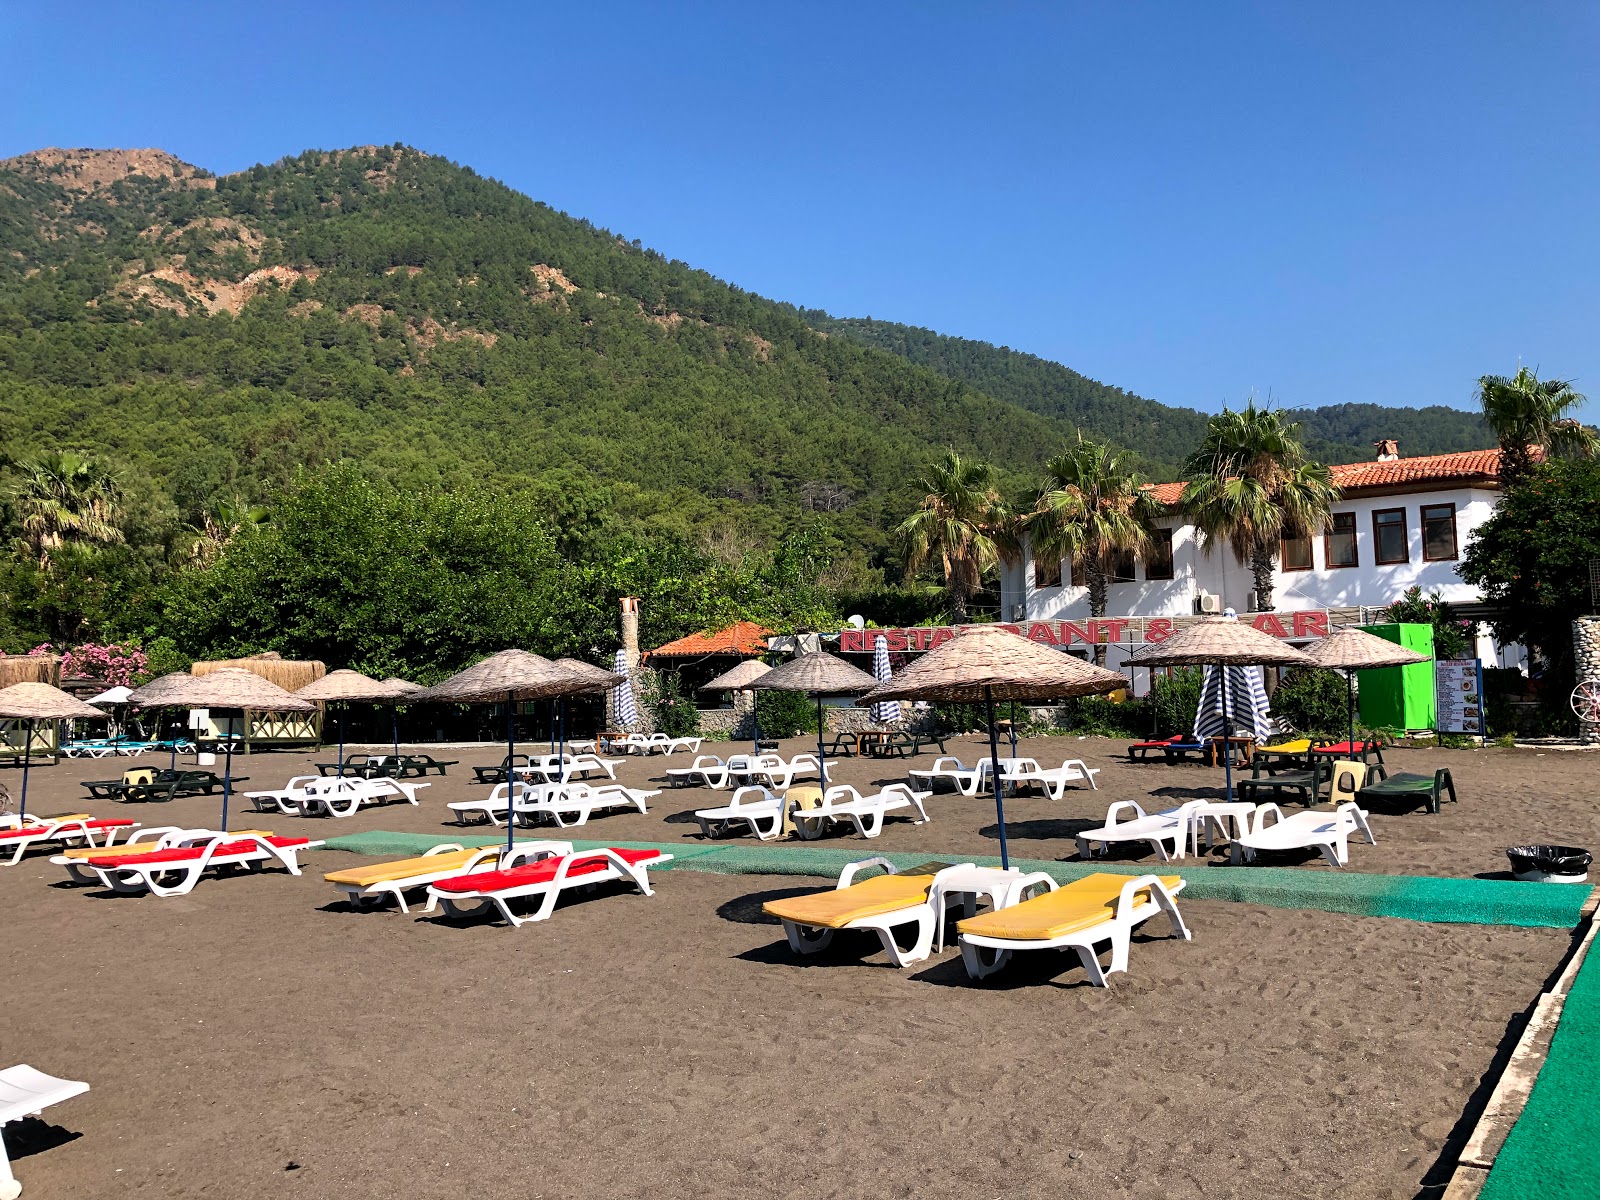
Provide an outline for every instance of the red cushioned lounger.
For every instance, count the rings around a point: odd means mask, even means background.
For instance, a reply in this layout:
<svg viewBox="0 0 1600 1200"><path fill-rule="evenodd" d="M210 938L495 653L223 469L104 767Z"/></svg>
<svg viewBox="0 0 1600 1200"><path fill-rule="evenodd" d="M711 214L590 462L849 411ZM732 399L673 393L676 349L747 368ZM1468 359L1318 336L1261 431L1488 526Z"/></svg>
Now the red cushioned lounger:
<svg viewBox="0 0 1600 1200"><path fill-rule="evenodd" d="M517 848L504 857L499 870L475 872L439 881L429 886L429 911L441 902L449 915L460 916L493 904L512 926L548 919L563 889L585 886L626 878L632 881L644 895L652 895L647 868L669 862L674 856L657 850L605 848L563 855L542 846L525 850ZM511 910L510 901L529 898L537 900L532 915L518 918Z"/></svg>
<svg viewBox="0 0 1600 1200"><path fill-rule="evenodd" d="M147 892L160 897L183 895L192 890L206 871L234 865L254 869L276 860L291 874L299 875L298 852L323 846L321 840L195 830L169 840L169 844L158 849L92 859L79 864L94 873L104 885L118 892L132 893Z"/></svg>

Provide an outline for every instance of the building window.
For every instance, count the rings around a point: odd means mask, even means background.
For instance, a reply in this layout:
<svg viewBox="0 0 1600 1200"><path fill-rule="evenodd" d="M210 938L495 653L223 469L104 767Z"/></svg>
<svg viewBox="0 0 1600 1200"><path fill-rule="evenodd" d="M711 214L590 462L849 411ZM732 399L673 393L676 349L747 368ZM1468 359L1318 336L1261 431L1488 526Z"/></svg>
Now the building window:
<svg viewBox="0 0 1600 1200"><path fill-rule="evenodd" d="M1034 558L1034 585L1036 589L1060 587L1062 582L1062 561L1056 557L1041 557L1037 555Z"/></svg>
<svg viewBox="0 0 1600 1200"><path fill-rule="evenodd" d="M1354 513L1334 513L1324 535L1326 568L1331 569L1359 566L1357 547L1356 518Z"/></svg>
<svg viewBox="0 0 1600 1200"><path fill-rule="evenodd" d="M1456 506L1452 504L1422 506L1421 519L1423 546L1423 557L1425 561L1442 561L1455 560L1458 556L1456 525Z"/></svg>
<svg viewBox="0 0 1600 1200"><path fill-rule="evenodd" d="M1151 539L1145 562L1145 579L1150 580L1174 580L1174 558L1172 542L1172 530L1168 528L1158 528L1151 531Z"/></svg>
<svg viewBox="0 0 1600 1200"><path fill-rule="evenodd" d="M1377 510L1373 512L1374 542L1374 558L1376 563L1382 565L1404 564L1409 562L1409 552L1404 508Z"/></svg>
<svg viewBox="0 0 1600 1200"><path fill-rule="evenodd" d="M1118 551L1112 558L1108 575L1108 582L1113 583L1131 582L1136 579L1134 554L1130 551Z"/></svg>
<svg viewBox="0 0 1600 1200"><path fill-rule="evenodd" d="M1313 559L1312 540L1309 535L1284 536L1281 543L1281 569L1285 572L1311 570L1314 565Z"/></svg>

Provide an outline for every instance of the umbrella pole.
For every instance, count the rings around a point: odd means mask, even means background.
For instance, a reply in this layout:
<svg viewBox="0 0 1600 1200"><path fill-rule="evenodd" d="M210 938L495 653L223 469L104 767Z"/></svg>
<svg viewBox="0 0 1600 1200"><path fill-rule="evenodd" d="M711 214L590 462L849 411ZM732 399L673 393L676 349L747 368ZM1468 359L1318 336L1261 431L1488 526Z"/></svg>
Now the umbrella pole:
<svg viewBox="0 0 1600 1200"><path fill-rule="evenodd" d="M751 711L753 731L752 742L752 754L759 754L760 733L758 707L758 694L752 689L749 694L751 695Z"/></svg>
<svg viewBox="0 0 1600 1200"><path fill-rule="evenodd" d="M559 747L556 764L559 781L563 783L567 782L565 763L565 739L566 697L562 696L559 700L559 715L558 719L559 741Z"/></svg>
<svg viewBox="0 0 1600 1200"><path fill-rule="evenodd" d="M1009 869L1009 860L1000 772L995 709L991 686L984 689L988 717L992 775L999 833L1002 868Z"/></svg>
<svg viewBox="0 0 1600 1200"><path fill-rule="evenodd" d="M392 721L393 753L397 763L399 758L398 747L398 713L397 706L391 706Z"/></svg>
<svg viewBox="0 0 1600 1200"><path fill-rule="evenodd" d="M1010 721L1009 736L1011 755L1015 759L1017 750L1016 720L1015 711L1015 701L1010 701Z"/></svg>
<svg viewBox="0 0 1600 1200"><path fill-rule="evenodd" d="M826 771L823 730L824 731L822 696L820 692L816 694L818 729L818 746L819 782L824 794L827 790L828 782Z"/></svg>
<svg viewBox="0 0 1600 1200"><path fill-rule="evenodd" d="M1352 672L1346 668L1347 698L1348 728L1348 737L1349 747L1353 757L1355 750L1354 727L1354 718L1355 714L1354 705Z"/></svg>
<svg viewBox="0 0 1600 1200"><path fill-rule="evenodd" d="M552 698L550 702L549 712L551 727L551 734L550 751L553 755L557 750L556 730L557 726L556 707L556 701Z"/></svg>
<svg viewBox="0 0 1600 1200"><path fill-rule="evenodd" d="M31 752L31 747L34 725L33 719L29 718L25 727L25 738L23 762L23 774L19 812L19 826L23 823L26 816L27 790Z"/></svg>
<svg viewBox="0 0 1600 1200"><path fill-rule="evenodd" d="M514 832L514 810L516 781L514 722L514 692L508 690L507 699L507 744L508 748L507 765L508 806L507 817L507 855L512 851Z"/></svg>
<svg viewBox="0 0 1600 1200"><path fill-rule="evenodd" d="M343 776L344 755L343 709L342 706L337 718L338 748L338 775Z"/></svg>
<svg viewBox="0 0 1600 1200"><path fill-rule="evenodd" d="M221 832L227 833L228 811L231 789L232 741L227 741L220 744L224 750L225 764L222 799Z"/></svg>
<svg viewBox="0 0 1600 1200"><path fill-rule="evenodd" d="M1228 691L1229 679L1227 675L1227 667L1219 667L1221 678L1221 702L1223 722L1223 736L1222 755L1224 760L1225 778L1225 789L1224 802L1233 801L1233 786L1231 780L1231 721L1228 702Z"/></svg>

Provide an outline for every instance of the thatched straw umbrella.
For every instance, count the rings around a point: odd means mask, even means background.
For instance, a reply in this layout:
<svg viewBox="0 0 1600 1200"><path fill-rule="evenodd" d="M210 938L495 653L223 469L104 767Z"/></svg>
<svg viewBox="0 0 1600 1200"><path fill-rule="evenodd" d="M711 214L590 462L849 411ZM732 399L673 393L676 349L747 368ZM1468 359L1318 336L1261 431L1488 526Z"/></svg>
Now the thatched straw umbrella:
<svg viewBox="0 0 1600 1200"><path fill-rule="evenodd" d="M771 666L757 657L746 660L702 686L701 691L753 691L753 682L774 670ZM759 753L760 727L752 696L753 752Z"/></svg>
<svg viewBox="0 0 1600 1200"><path fill-rule="evenodd" d="M984 702L987 710L992 772L1003 867L1009 867L994 701L999 700L1037 701L1107 693L1126 686L1126 680L1119 674L1026 639L998 625L970 625L961 628L953 638L856 702L864 706L883 700L915 699L964 703Z"/></svg>
<svg viewBox="0 0 1600 1200"><path fill-rule="evenodd" d="M25 817L32 739L36 722L40 720L81 719L108 719L106 714L51 685L40 682L21 682L0 690L0 718L21 719L26 722L23 761L23 775L18 817Z"/></svg>
<svg viewBox="0 0 1600 1200"><path fill-rule="evenodd" d="M152 702L144 695L147 691L155 697L153 702L177 707L258 710L277 712L309 712L315 709L314 703L284 690L251 670L233 667L222 667L211 670L203 676L172 675L163 677L134 692L134 700L140 703ZM231 786L232 743L226 751L222 799L221 830L226 833Z"/></svg>
<svg viewBox="0 0 1600 1200"><path fill-rule="evenodd" d="M149 681L132 691L127 701L136 707L162 709L181 706L170 698L190 685L194 677L186 670L161 676ZM175 770L176 760L176 739L169 739L169 770Z"/></svg>
<svg viewBox="0 0 1600 1200"><path fill-rule="evenodd" d="M803 692L814 696L817 705L819 774L822 785L826 789L827 778L823 738L825 729L822 712L822 700L825 696L856 695L877 686L874 678L837 657L822 651L804 654L754 679L749 685L751 690L792 691Z"/></svg>
<svg viewBox="0 0 1600 1200"><path fill-rule="evenodd" d="M1144 645L1128 657L1129 664L1145 667L1213 665L1220 667L1237 666L1310 666L1316 664L1307 654L1239 620L1231 615L1202 617L1179 629L1164 641ZM1222 753L1225 775L1225 797L1233 796L1231 777L1231 744L1225 740ZM1232 736L1225 685L1222 690L1223 702L1224 740Z"/></svg>
<svg viewBox="0 0 1600 1200"><path fill-rule="evenodd" d="M512 850L515 824L510 807L514 803L516 783L514 715L516 703L605 690L608 685L589 678L583 678L562 669L546 658L525 650L509 649L497 653L429 688L408 694L408 701L450 702L470 704L505 703L507 711L508 783L507 850Z"/></svg>
<svg viewBox="0 0 1600 1200"><path fill-rule="evenodd" d="M1344 672L1347 686L1348 739L1354 749L1354 720L1355 714L1352 675L1356 670L1403 666L1429 661L1428 657L1350 625L1306 647L1305 652L1317 665Z"/></svg>
<svg viewBox="0 0 1600 1200"><path fill-rule="evenodd" d="M341 706L336 719L338 732L338 771L342 775L344 752L343 717L345 707L349 702L370 703L388 702L395 696L394 690L384 683L351 669L338 669L296 690L295 694L306 700L317 702L339 702Z"/></svg>

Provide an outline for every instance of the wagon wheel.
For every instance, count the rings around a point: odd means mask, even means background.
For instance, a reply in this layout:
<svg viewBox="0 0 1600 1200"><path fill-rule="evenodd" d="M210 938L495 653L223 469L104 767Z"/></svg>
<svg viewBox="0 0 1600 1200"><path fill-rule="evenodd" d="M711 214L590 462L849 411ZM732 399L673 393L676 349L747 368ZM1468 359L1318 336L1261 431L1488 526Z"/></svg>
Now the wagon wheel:
<svg viewBox="0 0 1600 1200"><path fill-rule="evenodd" d="M1600 679L1586 679L1578 684L1571 693L1570 702L1572 709L1582 723L1600 724Z"/></svg>

